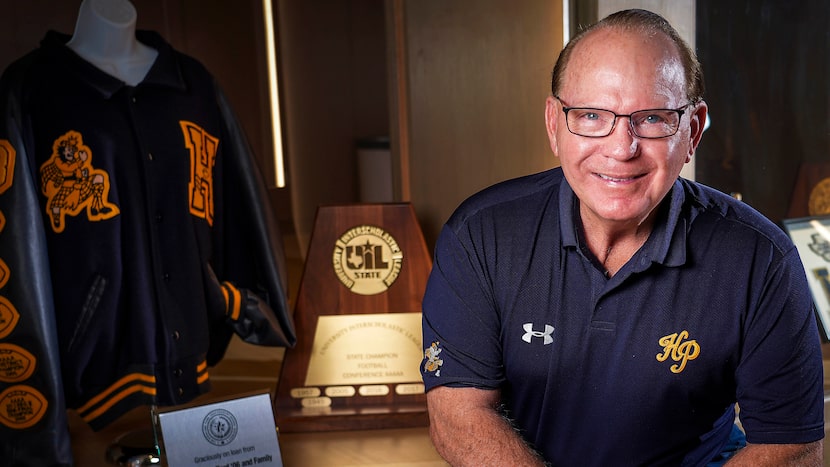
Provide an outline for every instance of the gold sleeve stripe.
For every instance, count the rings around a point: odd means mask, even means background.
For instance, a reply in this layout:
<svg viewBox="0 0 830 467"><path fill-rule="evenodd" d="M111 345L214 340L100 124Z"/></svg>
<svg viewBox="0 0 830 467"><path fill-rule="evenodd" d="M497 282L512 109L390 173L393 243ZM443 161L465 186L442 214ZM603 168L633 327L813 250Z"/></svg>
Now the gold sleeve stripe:
<svg viewBox="0 0 830 467"><path fill-rule="evenodd" d="M197 383L201 385L202 384L206 382L209 378L209 374L208 372L204 372L204 373L198 376L197 379Z"/></svg>
<svg viewBox="0 0 830 467"><path fill-rule="evenodd" d="M226 308L226 312L227 312L229 301L230 300L229 293L227 289L224 284L221 286L222 294L223 294Z"/></svg>
<svg viewBox="0 0 830 467"><path fill-rule="evenodd" d="M207 363L208 362L204 361L197 366L197 383L201 385L206 382L209 378L209 373L207 370Z"/></svg>
<svg viewBox="0 0 830 467"><path fill-rule="evenodd" d="M131 394L138 392L142 392L154 396L157 390L153 387L148 387L140 385L135 385L129 387L122 391L102 405L94 411L87 414L82 415L83 420L88 423L110 409L114 405ZM79 409L79 415L81 412Z"/></svg>
<svg viewBox="0 0 830 467"><path fill-rule="evenodd" d="M227 312L231 319L235 321L239 319L241 312L241 303L242 299L240 291L229 282L223 282L223 289L226 290L226 294ZM231 293L232 297L228 303L227 293Z"/></svg>
<svg viewBox="0 0 830 467"><path fill-rule="evenodd" d="M121 387L132 381L142 381L150 384L155 385L156 380L154 376L140 373L133 373L123 377L117 381L107 389L91 399L84 405L76 410L79 412L83 412L88 411L91 407L96 405L106 398L110 397L110 395Z"/></svg>

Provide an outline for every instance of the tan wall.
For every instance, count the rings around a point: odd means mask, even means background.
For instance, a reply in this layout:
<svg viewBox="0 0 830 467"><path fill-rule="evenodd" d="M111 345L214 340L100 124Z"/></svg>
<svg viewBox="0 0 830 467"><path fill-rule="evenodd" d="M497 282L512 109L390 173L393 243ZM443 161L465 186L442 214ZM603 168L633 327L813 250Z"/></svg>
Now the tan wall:
<svg viewBox="0 0 830 467"><path fill-rule="evenodd" d="M355 149L357 141L364 138L389 135L386 72L384 0L276 0L279 35L278 41L284 130L288 170L288 188L291 194L294 225L301 253L305 255L318 206L358 202L358 184Z"/></svg>
<svg viewBox="0 0 830 467"><path fill-rule="evenodd" d="M408 156L410 196L430 247L444 222L459 203L474 192L498 181L559 165L549 149L544 124L544 102L549 93L549 82L552 66L562 46L562 1L532 0L511 3L500 0L404 1L404 15L408 93Z"/></svg>

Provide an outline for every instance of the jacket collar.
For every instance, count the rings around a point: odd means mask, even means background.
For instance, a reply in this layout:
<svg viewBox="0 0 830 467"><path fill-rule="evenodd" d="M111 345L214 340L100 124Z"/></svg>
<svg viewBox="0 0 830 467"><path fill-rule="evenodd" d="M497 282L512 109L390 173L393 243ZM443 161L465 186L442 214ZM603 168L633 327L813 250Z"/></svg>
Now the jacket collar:
<svg viewBox="0 0 830 467"><path fill-rule="evenodd" d="M68 73L76 77L81 82L96 90L103 98L108 99L121 89L129 86L122 81L102 71L79 56L65 45L72 36L54 31L48 31L41 43L41 50L50 56L56 67L56 73ZM153 65L142 82L138 84L136 88L147 86L159 86L177 89L184 91L187 87L181 71L176 51L157 32L140 30L136 34L137 40L157 50L158 55Z"/></svg>

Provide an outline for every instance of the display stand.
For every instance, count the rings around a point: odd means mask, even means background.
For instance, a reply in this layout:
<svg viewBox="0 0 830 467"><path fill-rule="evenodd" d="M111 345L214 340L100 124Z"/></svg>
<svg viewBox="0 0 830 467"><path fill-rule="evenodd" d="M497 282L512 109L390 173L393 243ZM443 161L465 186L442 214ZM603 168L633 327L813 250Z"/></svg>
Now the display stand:
<svg viewBox="0 0 830 467"><path fill-rule="evenodd" d="M325 206L318 209L294 312L298 344L286 351L274 403L278 429L282 432L320 431L414 427L428 425L423 382L418 368L423 355L420 322L421 303L431 266L431 259L411 205L407 203Z"/></svg>

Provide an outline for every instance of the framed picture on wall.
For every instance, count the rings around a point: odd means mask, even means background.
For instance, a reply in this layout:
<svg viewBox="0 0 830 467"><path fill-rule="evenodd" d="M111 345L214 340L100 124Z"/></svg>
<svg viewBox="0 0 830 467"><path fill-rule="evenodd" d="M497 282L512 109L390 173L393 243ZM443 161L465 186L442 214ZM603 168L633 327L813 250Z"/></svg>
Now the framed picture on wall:
<svg viewBox="0 0 830 467"><path fill-rule="evenodd" d="M783 221L784 228L795 244L803 263L818 315L818 319L822 329L822 337L825 342L830 341L830 216L817 216L794 219L787 219Z"/></svg>

